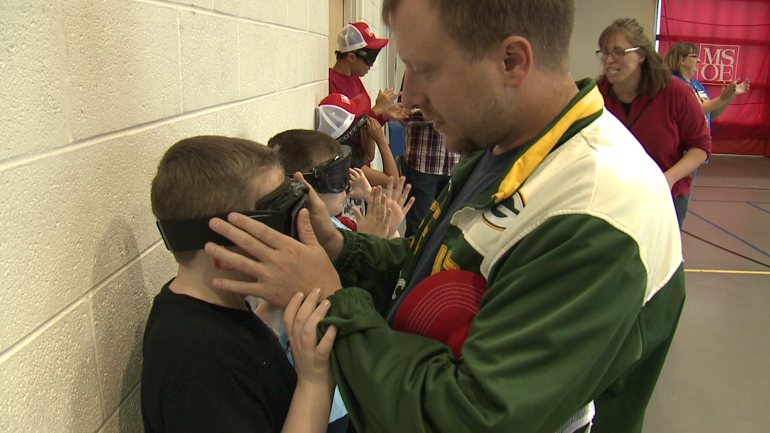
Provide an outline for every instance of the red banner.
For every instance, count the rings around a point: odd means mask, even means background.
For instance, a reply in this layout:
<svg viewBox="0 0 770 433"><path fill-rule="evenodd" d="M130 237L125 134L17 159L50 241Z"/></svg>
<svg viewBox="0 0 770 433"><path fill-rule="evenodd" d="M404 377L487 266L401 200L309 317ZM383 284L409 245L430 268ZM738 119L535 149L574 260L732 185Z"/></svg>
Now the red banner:
<svg viewBox="0 0 770 433"><path fill-rule="evenodd" d="M716 119L712 120L713 149L715 153L725 153L770 156L770 0L662 0L659 51L663 57L673 43L681 41L692 43L700 47L698 71L695 78L702 82L713 98L719 97L723 84L740 79L750 79L750 92L735 98L727 109Z"/></svg>

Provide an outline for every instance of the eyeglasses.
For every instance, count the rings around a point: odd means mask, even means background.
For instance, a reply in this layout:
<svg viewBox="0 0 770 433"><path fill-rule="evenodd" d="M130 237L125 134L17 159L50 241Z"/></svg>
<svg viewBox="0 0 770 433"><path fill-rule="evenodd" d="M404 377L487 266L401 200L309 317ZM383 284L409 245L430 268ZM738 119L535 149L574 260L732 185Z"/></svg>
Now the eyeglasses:
<svg viewBox="0 0 770 433"><path fill-rule="evenodd" d="M597 50L595 53L598 59L602 61L606 60L608 56L612 56L615 60L619 60L625 57L626 53L634 52L640 49L640 47L632 47L624 49L620 48L615 48L610 51L602 50Z"/></svg>
<svg viewBox="0 0 770 433"><path fill-rule="evenodd" d="M696 59L696 63L700 63L700 59L699 61L698 56L699 58L698 54L691 54L684 56L687 58L694 58Z"/></svg>

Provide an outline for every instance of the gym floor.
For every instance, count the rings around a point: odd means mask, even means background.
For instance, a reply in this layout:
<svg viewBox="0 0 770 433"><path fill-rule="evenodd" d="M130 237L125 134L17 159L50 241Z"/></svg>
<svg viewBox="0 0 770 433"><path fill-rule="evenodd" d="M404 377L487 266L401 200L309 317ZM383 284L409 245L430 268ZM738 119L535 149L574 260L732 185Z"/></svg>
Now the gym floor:
<svg viewBox="0 0 770 433"><path fill-rule="evenodd" d="M722 155L713 155L709 163L699 169L682 235L687 283L687 297L675 339L646 415L644 433L755 433L768 431L770 416L767 404L770 388L770 314L767 310L770 305L770 158Z"/></svg>

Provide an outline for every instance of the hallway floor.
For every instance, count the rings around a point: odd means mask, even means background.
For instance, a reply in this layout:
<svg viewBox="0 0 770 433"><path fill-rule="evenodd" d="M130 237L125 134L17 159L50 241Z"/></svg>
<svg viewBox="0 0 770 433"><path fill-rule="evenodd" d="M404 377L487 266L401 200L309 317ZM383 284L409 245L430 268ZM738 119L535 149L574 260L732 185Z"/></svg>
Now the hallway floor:
<svg viewBox="0 0 770 433"><path fill-rule="evenodd" d="M700 169L683 229L683 242L687 283L687 299L672 348L646 415L644 433L766 433L770 424L770 411L767 406L770 393L770 316L768 309L770 305L770 158L714 155L710 163Z"/></svg>

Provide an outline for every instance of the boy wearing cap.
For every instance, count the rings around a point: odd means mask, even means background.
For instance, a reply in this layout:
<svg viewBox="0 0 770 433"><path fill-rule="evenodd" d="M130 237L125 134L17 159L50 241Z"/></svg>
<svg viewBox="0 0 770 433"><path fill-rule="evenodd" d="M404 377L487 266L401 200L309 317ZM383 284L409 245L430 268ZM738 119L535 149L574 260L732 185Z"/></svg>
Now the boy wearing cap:
<svg viewBox="0 0 770 433"><path fill-rule="evenodd" d="M386 186L389 177L398 178L398 170L387 139L378 123L366 114L369 110L367 99L362 95L350 98L343 94L333 93L321 100L316 110L316 130L328 135L344 145L350 146L352 150L351 168L362 168L366 177L372 185ZM383 171L375 170L369 166L374 157L375 144L382 156Z"/></svg>
<svg viewBox="0 0 770 433"><path fill-rule="evenodd" d="M177 275L163 287L154 300L144 335L141 406L146 433L266 431L326 432L334 383L330 374L328 357L336 331L326 334L318 344L298 339L303 329L313 329L328 309L328 304L322 303L316 309L318 294L310 294L307 300L316 299L314 307L298 309L302 297L298 296L286 309L285 320L297 371L290 365L274 334L248 307L243 296L219 290L211 284L212 277L227 277L243 281L254 280L216 260L209 259L202 249L207 241L220 239L207 225L211 216L242 210L274 227L286 228L304 202L304 190L286 180L276 154L261 144L237 138L203 136L185 139L170 147L160 162L151 189L152 209L164 239L179 265Z"/></svg>
<svg viewBox="0 0 770 433"><path fill-rule="evenodd" d="M388 120L403 120L409 114L402 104L395 102L398 94L391 88L379 92L374 106L371 105L371 100L363 83L360 78L366 74L373 65L379 53L388 43L388 38L377 38L374 33L366 22L361 21L348 24L341 29L337 38L336 62L334 66L329 69L329 94L338 93L351 98L361 95L365 95L368 115L376 119L382 125Z"/></svg>

